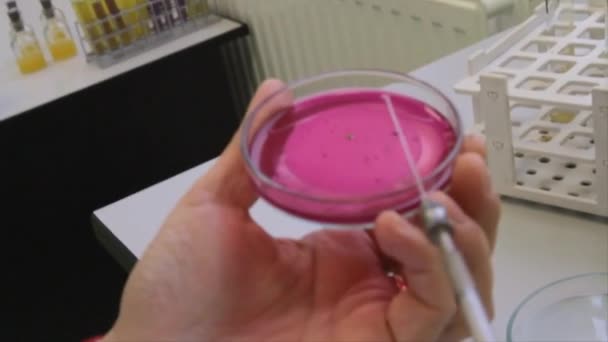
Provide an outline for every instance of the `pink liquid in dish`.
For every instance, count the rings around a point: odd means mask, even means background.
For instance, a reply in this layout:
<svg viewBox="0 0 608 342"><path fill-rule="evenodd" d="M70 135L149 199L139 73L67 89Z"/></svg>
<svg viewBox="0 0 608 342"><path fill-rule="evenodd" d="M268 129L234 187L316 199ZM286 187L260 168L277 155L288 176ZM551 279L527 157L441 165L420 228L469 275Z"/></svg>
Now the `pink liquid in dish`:
<svg viewBox="0 0 608 342"><path fill-rule="evenodd" d="M281 186L284 190L260 185L260 193L273 204L296 215L325 222L346 223L371 222L379 212L386 209L404 210L416 204L418 193L411 188L414 183L395 129L382 96L389 94L420 174L424 177L430 174L444 161L455 145L457 137L451 124L436 110L423 102L402 95L376 90L345 90L326 93L299 101L292 108L277 115L267 122L255 136L250 146L250 151L254 165L269 179ZM440 173L434 181L437 188L445 186L450 175ZM452 173L449 166L445 172Z"/></svg>

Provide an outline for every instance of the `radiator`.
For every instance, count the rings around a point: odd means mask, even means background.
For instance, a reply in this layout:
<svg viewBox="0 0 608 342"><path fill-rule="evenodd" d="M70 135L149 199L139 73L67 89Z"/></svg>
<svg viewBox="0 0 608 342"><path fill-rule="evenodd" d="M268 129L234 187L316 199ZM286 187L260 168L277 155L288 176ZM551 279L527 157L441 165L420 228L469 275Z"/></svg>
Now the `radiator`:
<svg viewBox="0 0 608 342"><path fill-rule="evenodd" d="M490 33L488 16L478 1L455 0L221 0L210 0L210 5L214 11L224 16L246 23L252 35L226 45L222 51L239 114L244 113L246 105L257 85L266 78L274 77L289 81L330 70L349 68L378 68L406 72L479 40Z"/></svg>

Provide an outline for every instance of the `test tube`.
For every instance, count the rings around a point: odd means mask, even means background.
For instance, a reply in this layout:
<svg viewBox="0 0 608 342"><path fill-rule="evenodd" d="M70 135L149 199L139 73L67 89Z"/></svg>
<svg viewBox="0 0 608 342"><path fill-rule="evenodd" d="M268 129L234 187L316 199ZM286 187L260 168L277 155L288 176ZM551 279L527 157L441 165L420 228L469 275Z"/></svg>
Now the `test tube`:
<svg viewBox="0 0 608 342"><path fill-rule="evenodd" d="M118 5L122 12L125 23L134 39L138 39L148 34L148 18L149 18L145 4L145 0L118 0Z"/></svg>
<svg viewBox="0 0 608 342"><path fill-rule="evenodd" d="M93 49L96 54L101 54L105 52L106 48L104 44L100 39L101 33L99 26L94 24L96 20L94 14L87 0L72 0L72 7L84 31L86 39L91 43Z"/></svg>
<svg viewBox="0 0 608 342"><path fill-rule="evenodd" d="M77 49L68 25L62 12L53 6L51 0L40 0L42 7L42 14L41 16L44 23L44 35L53 59L57 61L71 58L77 54Z"/></svg>
<svg viewBox="0 0 608 342"><path fill-rule="evenodd" d="M105 3L117 28L121 32L120 36L122 41L124 45L130 44L131 38L124 20L118 7L115 0L105 0Z"/></svg>
<svg viewBox="0 0 608 342"><path fill-rule="evenodd" d="M180 19L180 20L184 21L184 22L188 20L188 16L186 4L186 0L176 0L176 7L177 7Z"/></svg>
<svg viewBox="0 0 608 342"><path fill-rule="evenodd" d="M173 8L174 10L173 2L170 0L164 0L165 12L165 17L166 15L168 25L173 25L174 23L174 17Z"/></svg>
<svg viewBox="0 0 608 342"><path fill-rule="evenodd" d="M149 22L150 16L148 11L148 7L146 4L146 0L135 0L136 4L137 12L137 21L139 25L140 26L138 26L142 33L143 36L148 35L149 31Z"/></svg>
<svg viewBox="0 0 608 342"><path fill-rule="evenodd" d="M156 32L161 32L166 30L168 25L167 20L166 14L165 5L162 0L148 0L149 5L148 10L152 18L153 28Z"/></svg>
<svg viewBox="0 0 608 342"><path fill-rule="evenodd" d="M101 1L102 0L88 0L98 21L100 21L103 34L108 45L112 50L119 48L119 43L116 38L113 32L113 28L109 20L105 9Z"/></svg>

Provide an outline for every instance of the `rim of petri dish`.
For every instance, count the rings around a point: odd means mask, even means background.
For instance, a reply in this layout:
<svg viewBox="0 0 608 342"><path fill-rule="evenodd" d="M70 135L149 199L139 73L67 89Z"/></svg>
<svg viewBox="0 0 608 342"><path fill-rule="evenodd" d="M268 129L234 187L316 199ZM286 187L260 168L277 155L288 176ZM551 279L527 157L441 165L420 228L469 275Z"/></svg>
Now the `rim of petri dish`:
<svg viewBox="0 0 608 342"><path fill-rule="evenodd" d="M604 277L608 278L608 273L598 272L593 272L589 273L580 274L560 279L549 283L535 290L524 298L524 300L517 306L515 310L510 317L507 326L507 342L514 342L513 329L516 323L520 313L529 303L547 290L551 288L556 287L564 283L574 280L591 277Z"/></svg>
<svg viewBox="0 0 608 342"><path fill-rule="evenodd" d="M247 166L254 176L265 185L280 191L302 199L328 203L335 203L344 204L381 199L397 195L414 190L418 187L414 183L394 190L371 195L363 196L334 197L328 196L319 197L292 190L285 186L276 182L263 173L255 164L251 156L249 142L250 136L249 131L258 112L274 99L285 91L307 85L325 79L340 76L353 76L357 75L393 78L395 81L385 86L400 83L407 83L428 91L439 97L447 106L452 113L455 120L453 128L457 138L451 150L441 163L429 174L421 178L424 184L436 177L448 167L459 153L464 139L462 119L452 102L438 89L426 82L402 73L376 69L345 69L320 74L289 83L279 90L273 93L246 114L242 127L241 150ZM446 113L438 111L442 116L447 117ZM271 116L266 120L270 120L274 116ZM263 126L264 122L259 124Z"/></svg>

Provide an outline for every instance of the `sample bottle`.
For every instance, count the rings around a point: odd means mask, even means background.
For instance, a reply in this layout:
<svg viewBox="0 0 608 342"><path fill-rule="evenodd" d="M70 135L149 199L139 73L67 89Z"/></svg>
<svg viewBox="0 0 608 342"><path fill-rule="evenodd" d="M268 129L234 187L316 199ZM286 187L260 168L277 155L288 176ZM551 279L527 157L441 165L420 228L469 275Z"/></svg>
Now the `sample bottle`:
<svg viewBox="0 0 608 342"><path fill-rule="evenodd" d="M72 0L72 7L84 32L86 39L88 40L96 54L103 54L106 50L106 45L101 39L102 33L100 25L96 24L96 19L88 0Z"/></svg>
<svg viewBox="0 0 608 342"><path fill-rule="evenodd" d="M72 57L77 54L77 48L64 17L62 12L58 9L54 8L50 0L40 0L43 9L41 17L44 23L44 36L52 56L55 61L61 61Z"/></svg>
<svg viewBox="0 0 608 342"><path fill-rule="evenodd" d="M11 39L11 47L15 55L18 66L21 73L26 74L34 72L45 68L47 64L45 60L41 49L39 43L30 27L24 24L22 21L20 13L15 4L7 5L9 6L8 15L11 25L10 35Z"/></svg>

